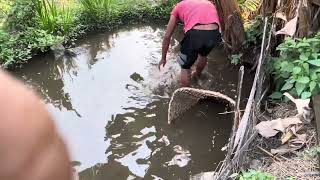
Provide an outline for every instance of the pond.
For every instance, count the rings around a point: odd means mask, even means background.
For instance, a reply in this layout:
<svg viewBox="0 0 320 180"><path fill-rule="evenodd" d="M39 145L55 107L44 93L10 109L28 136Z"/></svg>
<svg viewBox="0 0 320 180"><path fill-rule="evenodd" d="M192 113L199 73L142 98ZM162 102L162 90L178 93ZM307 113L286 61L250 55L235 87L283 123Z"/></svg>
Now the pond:
<svg viewBox="0 0 320 180"><path fill-rule="evenodd" d="M161 44L165 26L152 25L128 27L109 33L93 34L78 42L75 47L66 52L59 50L35 57L31 62L16 69L12 72L15 76L22 80L30 87L35 89L42 96L54 118L58 128L68 145L73 161L77 162L80 180L130 179L186 179L202 172L213 171L220 161L224 159L224 153L221 149L226 145L230 132L232 119L230 114L225 115L219 114L226 111L224 105L203 101L178 120L176 124L171 126L167 124L167 110L171 94L178 86L179 65L174 60L179 47L178 42L184 37L180 29L175 32L168 58L167 67L161 71L156 68L161 56ZM208 67L205 71L202 79L192 83L195 87L219 91L235 99L237 76L237 70L230 66L222 48L217 48L210 54ZM247 95L250 83L249 78L243 88Z"/></svg>

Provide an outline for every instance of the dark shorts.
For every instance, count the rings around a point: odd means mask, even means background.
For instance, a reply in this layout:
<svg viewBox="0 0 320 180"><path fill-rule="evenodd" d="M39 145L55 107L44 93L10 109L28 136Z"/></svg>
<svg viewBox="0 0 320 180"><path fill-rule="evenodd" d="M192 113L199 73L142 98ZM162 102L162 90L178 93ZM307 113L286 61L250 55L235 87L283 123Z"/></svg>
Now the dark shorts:
<svg viewBox="0 0 320 180"><path fill-rule="evenodd" d="M181 42L181 48L177 60L180 65L182 69L190 69L197 59L198 55L205 56L206 56L210 53L213 48L221 42L221 33L217 30L202 30L190 29L186 34L184 38Z"/></svg>

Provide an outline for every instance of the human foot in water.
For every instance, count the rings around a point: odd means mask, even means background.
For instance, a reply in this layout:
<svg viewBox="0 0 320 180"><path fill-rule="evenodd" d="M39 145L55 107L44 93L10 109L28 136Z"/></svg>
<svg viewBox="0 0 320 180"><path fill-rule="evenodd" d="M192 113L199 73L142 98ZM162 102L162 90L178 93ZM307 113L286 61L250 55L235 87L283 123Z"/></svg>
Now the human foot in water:
<svg viewBox="0 0 320 180"><path fill-rule="evenodd" d="M197 80L198 78L199 80L202 75L202 73L198 73L196 70L192 70L191 74L191 78Z"/></svg>

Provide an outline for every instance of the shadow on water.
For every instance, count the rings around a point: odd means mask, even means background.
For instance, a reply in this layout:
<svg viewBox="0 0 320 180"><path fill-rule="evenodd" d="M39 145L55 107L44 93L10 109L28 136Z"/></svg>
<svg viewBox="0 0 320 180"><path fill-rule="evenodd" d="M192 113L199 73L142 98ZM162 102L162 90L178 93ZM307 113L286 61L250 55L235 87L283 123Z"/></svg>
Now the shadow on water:
<svg viewBox="0 0 320 180"><path fill-rule="evenodd" d="M123 179L143 178L148 179L186 179L201 172L214 170L217 164L224 158L224 154L221 150L225 145L229 136L231 125L231 117L227 115L218 115L218 113L226 111L225 106L210 102L201 102L177 121L174 126L167 125L167 111L170 94L178 87L178 76L180 69L175 60L176 54L179 49L178 42L184 37L180 29L175 32L171 50L168 56L168 63L166 68L159 72L157 68L157 64L161 56L161 44L164 33L164 26L136 26L110 33L106 33L88 36L85 40L79 41L77 46L69 51L73 52L74 56L67 55L62 51L57 50L48 54L34 58L31 62L14 71L13 74L24 81L32 88L38 91L46 102L49 110L55 118L58 128L64 137L71 151L73 160L82 163L77 168L81 180ZM228 65L226 57L221 48L216 48L209 57L209 65L202 78L193 86L222 92L234 98L236 89L237 72ZM243 86L246 97L252 76L247 75L248 80Z"/></svg>

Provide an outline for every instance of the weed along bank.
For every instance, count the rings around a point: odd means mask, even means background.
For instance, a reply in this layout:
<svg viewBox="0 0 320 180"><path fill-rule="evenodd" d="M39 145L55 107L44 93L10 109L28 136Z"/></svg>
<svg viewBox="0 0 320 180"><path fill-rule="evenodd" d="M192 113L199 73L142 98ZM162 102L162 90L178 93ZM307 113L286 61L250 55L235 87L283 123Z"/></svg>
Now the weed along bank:
<svg viewBox="0 0 320 180"><path fill-rule="evenodd" d="M177 9L178 0L69 0L65 1L45 0L23 0L9 1L3 0L0 6L0 63L10 74L39 95L42 99L69 151L74 179L85 180L114 179L245 179L319 179L318 143L315 123L317 119L320 89L319 72L320 62L319 5L316 1L254 0L211 1L207 0L184 0L184 2L204 2L211 7L213 2L220 20L214 24L198 24L192 26L200 29L185 32L186 23L177 22L176 28L170 33L172 18L182 21ZM192 38L202 28L209 32L221 32L221 42L213 48L206 58L201 76L190 78L190 87L181 87L183 72L195 75L201 58L189 69L182 62L193 60L186 49L198 51ZM167 60L163 62L165 42L169 35ZM208 55L202 50L201 56ZM196 40L203 38L198 34Z"/></svg>
<svg viewBox="0 0 320 180"><path fill-rule="evenodd" d="M7 67L16 64L24 63L37 54L47 52L53 45L62 44L66 47L72 47L78 37L84 37L88 32L107 31L119 28L119 26L146 22L164 22L168 17L175 1L171 0L163 3L159 3L143 1L128 0L116 1L110 0L84 1L62 1L40 0L19 0L14 2L8 1L3 2L1 13L1 51L0 58L2 66Z"/></svg>

